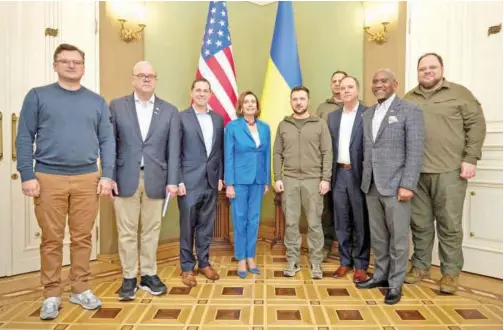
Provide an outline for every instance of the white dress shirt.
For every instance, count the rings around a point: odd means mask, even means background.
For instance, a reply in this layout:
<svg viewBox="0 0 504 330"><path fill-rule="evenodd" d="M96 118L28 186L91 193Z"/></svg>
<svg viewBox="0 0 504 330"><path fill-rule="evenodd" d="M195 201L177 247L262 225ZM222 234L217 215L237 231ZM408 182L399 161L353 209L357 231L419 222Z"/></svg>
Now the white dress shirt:
<svg viewBox="0 0 504 330"><path fill-rule="evenodd" d="M155 98L154 93L151 97L147 102L142 102L135 92L134 96L136 112L140 128L141 134L143 141L146 139L151 123L154 107ZM144 165L144 159L142 155L141 163L141 167L145 166Z"/></svg>
<svg viewBox="0 0 504 330"><path fill-rule="evenodd" d="M338 155L337 162L341 164L351 164L350 153L350 148L351 136L353 128L354 123L356 116L359 103L353 108L353 109L349 111L343 106L339 131Z"/></svg>
<svg viewBox="0 0 504 330"><path fill-rule="evenodd" d="M388 99L384 101L376 107L372 121L372 127L373 141L375 141L378 132L382 122L391 104L395 98L395 94L392 94Z"/></svg>
<svg viewBox="0 0 504 330"><path fill-rule="evenodd" d="M209 113L210 110L208 108L206 112L202 113L193 108L196 114L196 116L203 134L204 142L206 150L207 158L210 154L212 149L213 135L213 123L211 115Z"/></svg>
<svg viewBox="0 0 504 330"><path fill-rule="evenodd" d="M255 142L256 146L257 149L260 145L260 140L259 133L258 131L252 132L251 130L251 134Z"/></svg>

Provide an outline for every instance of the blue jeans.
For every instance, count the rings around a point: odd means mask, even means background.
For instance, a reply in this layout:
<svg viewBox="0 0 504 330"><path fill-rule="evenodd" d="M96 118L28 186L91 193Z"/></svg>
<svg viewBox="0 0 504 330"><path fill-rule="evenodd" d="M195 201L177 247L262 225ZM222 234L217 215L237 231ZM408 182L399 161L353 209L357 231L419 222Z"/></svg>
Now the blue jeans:
<svg viewBox="0 0 504 330"><path fill-rule="evenodd" d="M255 257L257 239L259 227L260 214L265 185L261 184L250 184L248 185L234 185L235 194L235 198L231 200L232 213L234 236L234 243L235 247L234 252L235 259L240 261L249 258Z"/></svg>

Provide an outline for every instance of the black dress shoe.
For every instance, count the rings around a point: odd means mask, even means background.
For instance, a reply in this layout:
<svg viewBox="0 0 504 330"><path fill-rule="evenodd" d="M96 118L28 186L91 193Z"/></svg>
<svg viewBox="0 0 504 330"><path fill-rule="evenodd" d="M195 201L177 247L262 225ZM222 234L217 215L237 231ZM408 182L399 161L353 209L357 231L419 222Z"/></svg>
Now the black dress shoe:
<svg viewBox="0 0 504 330"><path fill-rule="evenodd" d="M402 294L402 289L400 288L389 288L389 289L385 297L385 304L387 304L391 305L396 304L400 301Z"/></svg>
<svg viewBox="0 0 504 330"><path fill-rule="evenodd" d="M356 283L356 287L360 289L368 289L384 287L388 287L388 281L384 280L380 281L373 278L371 278L362 282Z"/></svg>

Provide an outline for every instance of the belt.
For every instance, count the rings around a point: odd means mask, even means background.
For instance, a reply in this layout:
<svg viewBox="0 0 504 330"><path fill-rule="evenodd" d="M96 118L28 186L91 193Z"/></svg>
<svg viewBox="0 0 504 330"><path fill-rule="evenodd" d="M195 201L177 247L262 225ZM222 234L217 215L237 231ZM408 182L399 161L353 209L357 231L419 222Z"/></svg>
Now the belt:
<svg viewBox="0 0 504 330"><path fill-rule="evenodd" d="M337 164L339 168L341 168L345 169L350 170L352 169L352 165L351 164L347 164L339 163Z"/></svg>
<svg viewBox="0 0 504 330"><path fill-rule="evenodd" d="M144 166L141 166L140 169L142 172L144 170Z"/></svg>

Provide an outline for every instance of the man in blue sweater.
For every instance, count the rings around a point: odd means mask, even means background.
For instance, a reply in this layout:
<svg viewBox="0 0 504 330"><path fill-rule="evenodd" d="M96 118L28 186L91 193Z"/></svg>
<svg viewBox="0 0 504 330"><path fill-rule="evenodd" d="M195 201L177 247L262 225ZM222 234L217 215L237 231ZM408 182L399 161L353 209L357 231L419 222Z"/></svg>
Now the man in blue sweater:
<svg viewBox="0 0 504 330"><path fill-rule="evenodd" d="M97 215L100 196L112 196L113 184L112 180L115 164L115 144L108 106L102 97L80 85L81 79L84 73L84 53L76 47L68 44L62 44L55 50L53 67L58 76L58 81L52 84L31 89L26 96L21 111L16 146L18 154L17 168L21 175L23 194L34 198L36 217L42 232L40 249L41 257L41 281L44 287L44 300L40 309L40 319L53 319L57 317L61 301L61 283L62 249L67 215L71 240L71 268L70 272L71 290L70 302L81 306L86 309L98 309L101 305L99 299L88 289L89 263L92 245L91 232ZM102 171L98 171L97 160L99 153ZM37 147L34 153L33 148L34 141Z"/></svg>

